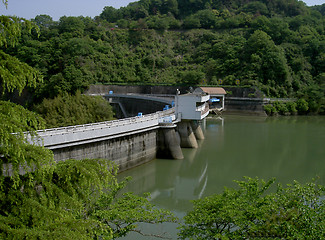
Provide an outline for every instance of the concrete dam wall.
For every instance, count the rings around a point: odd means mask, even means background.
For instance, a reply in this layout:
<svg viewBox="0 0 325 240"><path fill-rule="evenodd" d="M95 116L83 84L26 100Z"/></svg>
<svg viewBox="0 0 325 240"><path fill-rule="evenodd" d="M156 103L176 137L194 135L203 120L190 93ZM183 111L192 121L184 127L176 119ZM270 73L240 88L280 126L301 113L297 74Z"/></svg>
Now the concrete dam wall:
<svg viewBox="0 0 325 240"><path fill-rule="evenodd" d="M84 158L94 159L99 158L108 159L116 163L121 171L129 169L152 160L156 158L157 148L157 140L158 129L156 129L127 136L85 144L62 148L53 150L54 156L56 161L63 161L69 159L86 159Z"/></svg>

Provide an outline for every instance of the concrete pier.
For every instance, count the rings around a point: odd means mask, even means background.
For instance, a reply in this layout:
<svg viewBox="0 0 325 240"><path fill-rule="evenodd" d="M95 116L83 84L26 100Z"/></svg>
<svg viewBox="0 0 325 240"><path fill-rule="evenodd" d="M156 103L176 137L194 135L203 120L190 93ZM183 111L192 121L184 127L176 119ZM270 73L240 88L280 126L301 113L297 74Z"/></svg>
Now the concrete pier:
<svg viewBox="0 0 325 240"><path fill-rule="evenodd" d="M186 148L198 148L198 144L194 133L190 123L190 121L180 121L182 122L178 123L177 129L179 133L181 142L181 147Z"/></svg>
<svg viewBox="0 0 325 240"><path fill-rule="evenodd" d="M191 121L190 124L191 122L191 126L195 136L197 140L204 140L205 137L200 124L198 121Z"/></svg>
<svg viewBox="0 0 325 240"><path fill-rule="evenodd" d="M184 158L180 144L180 137L178 133L175 129L176 125L174 127L170 125L171 126L166 126L158 130L158 142L157 157L162 158L178 159L182 159Z"/></svg>

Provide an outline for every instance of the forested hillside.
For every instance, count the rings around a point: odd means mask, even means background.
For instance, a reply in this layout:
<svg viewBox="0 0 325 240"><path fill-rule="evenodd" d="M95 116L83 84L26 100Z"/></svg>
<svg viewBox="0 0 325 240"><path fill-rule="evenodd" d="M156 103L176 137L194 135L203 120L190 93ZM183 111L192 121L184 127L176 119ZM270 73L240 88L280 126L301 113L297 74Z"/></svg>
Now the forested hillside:
<svg viewBox="0 0 325 240"><path fill-rule="evenodd" d="M32 36L23 34L20 43L5 51L40 71L44 77L44 82L35 93L36 99L52 98L63 92L73 93L85 89L91 84L97 83L112 84L160 84L211 85L247 85L259 87L268 97L289 97L306 98L314 112L324 112L325 72L325 25L324 6L307 7L304 3L296 0L255 1L245 0L195 0L191 1L179 0L141 0L118 9L106 6L96 19L85 17L61 17L59 21L53 21L50 16L41 15L32 20L40 27L40 36L35 32Z"/></svg>

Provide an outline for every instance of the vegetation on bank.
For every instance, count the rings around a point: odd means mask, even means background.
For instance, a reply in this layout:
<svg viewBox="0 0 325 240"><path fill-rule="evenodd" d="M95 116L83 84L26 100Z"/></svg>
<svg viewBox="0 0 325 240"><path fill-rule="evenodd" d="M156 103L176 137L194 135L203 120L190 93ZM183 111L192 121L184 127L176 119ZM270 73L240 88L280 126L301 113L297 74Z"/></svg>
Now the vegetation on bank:
<svg viewBox="0 0 325 240"><path fill-rule="evenodd" d="M280 114L281 115L287 115L285 116L291 115L295 115L300 114L302 115L307 113L309 109L307 101L303 99L300 99L296 101L290 101L286 102L274 101L276 102L270 104L264 105L264 109L267 115L272 115L272 116Z"/></svg>

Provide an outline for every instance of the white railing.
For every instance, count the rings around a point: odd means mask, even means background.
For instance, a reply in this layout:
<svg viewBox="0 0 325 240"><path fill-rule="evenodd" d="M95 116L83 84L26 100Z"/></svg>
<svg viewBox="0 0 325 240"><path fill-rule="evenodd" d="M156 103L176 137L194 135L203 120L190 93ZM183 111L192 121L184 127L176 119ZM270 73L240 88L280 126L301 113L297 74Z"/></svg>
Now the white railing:
<svg viewBox="0 0 325 240"><path fill-rule="evenodd" d="M29 140L35 144L41 145L44 144L44 146L53 149L61 147L69 146L96 141L108 139L144 131L151 128L153 129L158 127L161 118L171 117L174 122L176 120L175 113L175 109L171 107L171 109L141 116L134 117L117 120L96 123L81 125L48 129L42 130L37 132L40 138L37 140Z"/></svg>

